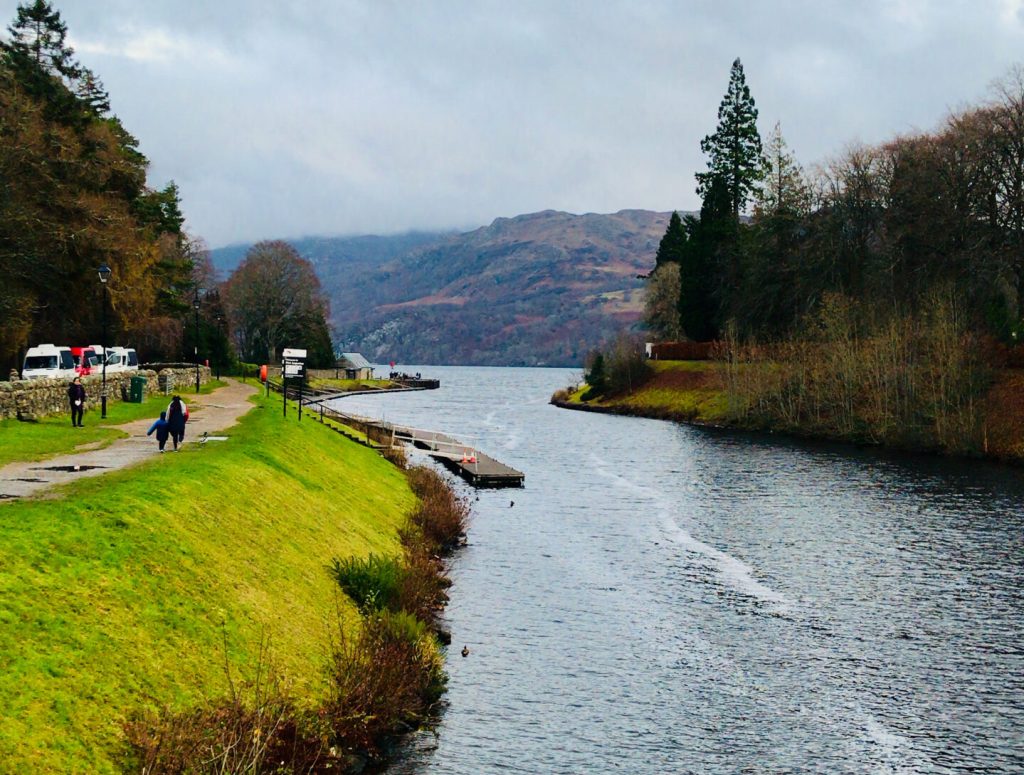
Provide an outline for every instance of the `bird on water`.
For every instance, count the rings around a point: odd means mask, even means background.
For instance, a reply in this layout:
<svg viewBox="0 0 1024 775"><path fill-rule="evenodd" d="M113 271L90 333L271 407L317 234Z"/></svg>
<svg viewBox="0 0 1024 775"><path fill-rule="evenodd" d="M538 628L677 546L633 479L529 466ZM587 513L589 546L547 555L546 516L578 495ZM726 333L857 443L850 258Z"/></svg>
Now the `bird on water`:
<svg viewBox="0 0 1024 775"><path fill-rule="evenodd" d="M463 658L468 657L470 651L468 647L469 646L464 645L463 649L461 650L461 654Z"/></svg>

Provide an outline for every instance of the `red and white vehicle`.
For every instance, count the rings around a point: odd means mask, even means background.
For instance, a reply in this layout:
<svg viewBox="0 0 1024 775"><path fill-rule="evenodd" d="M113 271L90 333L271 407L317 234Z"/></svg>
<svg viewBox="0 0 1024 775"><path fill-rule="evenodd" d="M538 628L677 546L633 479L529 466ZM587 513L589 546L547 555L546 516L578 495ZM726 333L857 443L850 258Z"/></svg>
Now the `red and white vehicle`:
<svg viewBox="0 0 1024 775"><path fill-rule="evenodd" d="M97 350L92 346L85 346L83 347L71 347L71 351L75 362L75 371L80 376L89 376L90 374L99 373L101 366L101 356Z"/></svg>

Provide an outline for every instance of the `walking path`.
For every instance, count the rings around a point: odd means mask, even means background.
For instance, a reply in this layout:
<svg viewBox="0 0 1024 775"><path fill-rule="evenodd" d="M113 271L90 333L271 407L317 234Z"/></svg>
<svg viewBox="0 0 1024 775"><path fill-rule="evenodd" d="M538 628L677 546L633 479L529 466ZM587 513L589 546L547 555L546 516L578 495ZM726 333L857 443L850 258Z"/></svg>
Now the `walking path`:
<svg viewBox="0 0 1024 775"><path fill-rule="evenodd" d="M94 476L135 465L158 454L158 446L154 436L146 436L146 432L163 408L162 402L155 396L150 398L154 406L154 417L111 426L129 434L127 438L118 439L103 449L84 450L39 461L11 463L0 468L0 504L18 498L37 494L61 484L72 482L83 477ZM226 378L228 385L205 395L181 395L189 407L190 417L186 427L185 444L196 443L205 433L212 435L227 429L254 406L246 399L257 390L254 386ZM172 454L172 442L167 440L168 454Z"/></svg>

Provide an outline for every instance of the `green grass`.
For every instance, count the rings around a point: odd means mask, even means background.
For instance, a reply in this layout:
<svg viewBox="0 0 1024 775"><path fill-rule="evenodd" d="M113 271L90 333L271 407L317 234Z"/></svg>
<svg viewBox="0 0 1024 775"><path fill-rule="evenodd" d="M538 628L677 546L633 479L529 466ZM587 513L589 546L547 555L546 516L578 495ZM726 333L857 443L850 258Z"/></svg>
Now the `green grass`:
<svg viewBox="0 0 1024 775"><path fill-rule="evenodd" d="M586 402L591 405L614 408L642 415L668 417L713 423L722 421L726 415L728 404L725 392L713 377L720 364L707 361L649 361L654 373L651 379L631 395L618 396ZM569 403L582 403L580 399L588 386L583 385L569 397Z"/></svg>
<svg viewBox="0 0 1024 775"><path fill-rule="evenodd" d="M229 661L243 675L253 670L261 639L269 638L274 664L304 693L317 691L330 621L338 609L352 612L326 567L333 557L398 553L397 529L415 502L402 473L370 450L346 440L317 423L282 419L277 401L256 398L256 407L231 430L229 441L190 446L137 467L78 482L59 499L15 501L0 506L0 708L0 760L10 772L116 772L122 721L142 706L183 708L226 691L224 637Z"/></svg>
<svg viewBox="0 0 1024 775"><path fill-rule="evenodd" d="M383 379L361 380L351 379L311 379L308 383L310 387L321 390L353 391L363 389L386 389L394 384L389 380Z"/></svg>
<svg viewBox="0 0 1024 775"><path fill-rule="evenodd" d="M69 414L41 418L38 422L22 422L15 419L0 420L0 466L16 461L36 461L55 456L74 452L77 446L96 443L101 447L127 435L122 431L109 427L151 417L155 420L168 403L168 397L158 394L148 396L140 405L118 401L108 402L106 420L102 419L98 400L90 401L83 418L83 428L77 430L71 426ZM227 383L212 380L201 387L201 394L207 394ZM194 386L191 393L181 393L188 404L188 395L195 395Z"/></svg>

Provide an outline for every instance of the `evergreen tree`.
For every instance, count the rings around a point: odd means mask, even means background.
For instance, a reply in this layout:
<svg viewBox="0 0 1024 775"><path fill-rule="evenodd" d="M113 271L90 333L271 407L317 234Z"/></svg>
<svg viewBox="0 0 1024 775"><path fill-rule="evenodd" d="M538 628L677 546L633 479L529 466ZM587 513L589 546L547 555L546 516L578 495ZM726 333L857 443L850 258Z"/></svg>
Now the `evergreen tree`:
<svg viewBox="0 0 1024 775"><path fill-rule="evenodd" d="M726 308L730 297L722 288L722 266L732 263L731 253L736 241L736 224L732 217L731 200L724 179L715 179L705 197L699 218L688 215L684 223L688 236L680 265L679 311L680 326L687 337L695 341L707 341L715 338L718 330L719 308Z"/></svg>
<svg viewBox="0 0 1024 775"><path fill-rule="evenodd" d="M764 156L764 184L756 193L755 215L759 217L784 217L796 220L807 215L811 208L811 193L802 169L791 152L782 135L780 125L777 121L767 141Z"/></svg>
<svg viewBox="0 0 1024 775"><path fill-rule="evenodd" d="M705 200L710 193L715 180L722 181L728 194L733 220L738 221L739 217L763 176L761 139L756 124L758 113L746 82L741 60L737 58L732 65L728 88L718 110L718 125L715 132L702 140L701 149L708 157L708 172L697 174L698 184L697 191Z"/></svg>
<svg viewBox="0 0 1024 775"><path fill-rule="evenodd" d="M109 96L98 77L88 69L83 67L80 71L80 75L74 91L80 103L96 117L102 117L108 114L110 110Z"/></svg>
<svg viewBox="0 0 1024 775"><path fill-rule="evenodd" d="M672 212L666 232L659 244L656 256L656 270L666 263L679 263L685 248L687 236L678 212Z"/></svg>
<svg viewBox="0 0 1024 775"><path fill-rule="evenodd" d="M18 5L15 21L8 28L11 38L9 49L15 58L33 62L38 70L52 76L65 78L69 82L77 80L81 72L73 57L74 50L66 45L67 28L60 15L46 0L36 0L30 5Z"/></svg>

